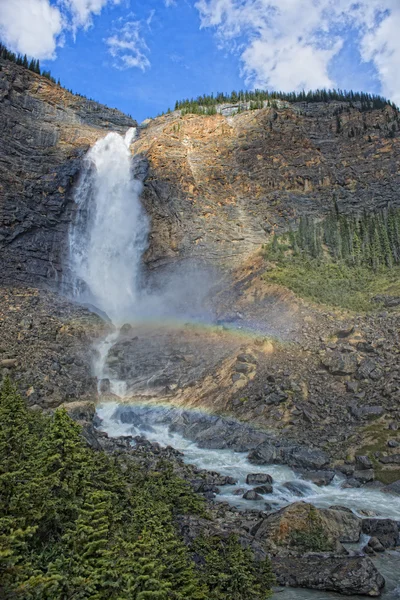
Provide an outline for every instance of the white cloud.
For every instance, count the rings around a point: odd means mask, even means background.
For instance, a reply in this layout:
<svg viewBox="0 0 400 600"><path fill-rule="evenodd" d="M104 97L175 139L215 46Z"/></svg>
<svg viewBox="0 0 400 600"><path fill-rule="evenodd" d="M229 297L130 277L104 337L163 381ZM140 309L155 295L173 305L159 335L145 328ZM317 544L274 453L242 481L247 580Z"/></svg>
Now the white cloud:
<svg viewBox="0 0 400 600"><path fill-rule="evenodd" d="M167 8L173 6L177 5L176 4L176 0L164 0L164 3Z"/></svg>
<svg viewBox="0 0 400 600"><path fill-rule="evenodd" d="M51 5L48 0L0 0L0 35L5 43L14 50L41 59L54 57L56 46L64 25L64 20L59 8Z"/></svg>
<svg viewBox="0 0 400 600"><path fill-rule="evenodd" d="M195 6L199 12L202 28L214 28L220 45L240 54L242 73L247 83L259 87L267 87L286 91L305 88L330 87L339 84L328 75L331 62L351 35L354 42L357 31L361 56L366 61L373 61L382 84L382 91L400 102L400 9L399 0L359 0L352 3L348 0L197 0Z"/></svg>
<svg viewBox="0 0 400 600"><path fill-rule="evenodd" d="M147 56L149 50L141 34L142 24L140 21L128 21L118 28L113 35L106 39L105 41L108 46L110 54L114 59L114 66L120 69L134 68L138 68L144 71L150 67L150 62Z"/></svg>
<svg viewBox="0 0 400 600"><path fill-rule="evenodd" d="M72 21L72 26L75 31L78 27L82 27L86 29L92 25L92 19L93 15L99 15L104 6L109 3L119 4L121 0L60 0L66 9L70 12Z"/></svg>
<svg viewBox="0 0 400 600"><path fill-rule="evenodd" d="M94 15L99 15L105 4L119 4L120 0L52 0L4 0L0 0L0 36L12 50L41 59L55 58L55 48L63 42L63 32L70 30L75 34L78 28L86 29L92 25L92 19Z"/></svg>
<svg viewBox="0 0 400 600"><path fill-rule="evenodd" d="M362 40L361 47L361 52L363 59L367 61L372 60L376 66L382 85L382 90L384 94L395 102L400 106L400 6L397 5L392 8L391 14L385 17L377 27L366 32Z"/></svg>

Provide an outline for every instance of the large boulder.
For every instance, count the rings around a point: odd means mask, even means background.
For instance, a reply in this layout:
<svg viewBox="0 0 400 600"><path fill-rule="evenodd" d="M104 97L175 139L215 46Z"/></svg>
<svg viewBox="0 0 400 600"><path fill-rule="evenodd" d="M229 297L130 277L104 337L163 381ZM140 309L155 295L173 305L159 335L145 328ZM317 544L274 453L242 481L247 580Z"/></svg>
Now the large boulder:
<svg viewBox="0 0 400 600"><path fill-rule="evenodd" d="M319 509L306 502L296 502L284 508L262 520L254 534L257 539L268 539L280 547L295 547L301 544L302 549L306 551L324 551L331 550L344 551L341 543L359 542L362 520L351 512L339 509Z"/></svg>
<svg viewBox="0 0 400 600"><path fill-rule="evenodd" d="M390 519L382 519L368 518L362 520L362 532L375 538L381 543L384 548L394 548L400 544L399 531L399 523Z"/></svg>
<svg viewBox="0 0 400 600"><path fill-rule="evenodd" d="M287 586L300 587L337 592L348 595L353 594L376 597L380 595L386 582L368 557L352 557L334 556L327 554L310 554L305 556L287 557L272 557L272 568L279 584Z"/></svg>

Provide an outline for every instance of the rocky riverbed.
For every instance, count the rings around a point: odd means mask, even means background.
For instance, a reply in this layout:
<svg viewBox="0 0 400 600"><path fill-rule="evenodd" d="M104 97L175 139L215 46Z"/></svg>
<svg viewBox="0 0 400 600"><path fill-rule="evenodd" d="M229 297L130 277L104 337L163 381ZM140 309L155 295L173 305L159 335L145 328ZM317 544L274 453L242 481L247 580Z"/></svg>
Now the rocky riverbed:
<svg viewBox="0 0 400 600"><path fill-rule="evenodd" d="M169 440L173 443L178 431L201 441L211 439L210 433L204 438L201 433L226 425L225 434L228 440L238 439L239 428L247 445L253 445L255 432L248 428L205 415L202 419L184 411L177 411L124 405L100 408L93 422L93 413L86 407L71 407L72 414L85 425L84 432L89 443L94 447L117 455L121 460L138 462L143 469L153 467L161 460L169 461L177 473L188 481L195 491L203 495L208 503L208 518L179 517L178 524L184 538L189 543L200 535L227 535L235 532L243 545L251 547L260 558L267 553L271 558L278 585L338 592L342 594L380 595L386 582L370 557L390 551L399 545L399 523L396 519L371 516L373 512L359 508L358 512L339 504L323 508L301 499L303 489L293 481L287 483L287 492L292 494L290 502L285 502L282 508L266 503L265 498L274 497L272 488L278 485L276 464L253 468L250 462L242 466L250 471L246 477L247 491L240 488L241 482L237 480L238 468L219 472L196 465L193 449L180 451L164 443L168 437L162 438L163 445L145 438L160 437L160 425L168 424ZM242 492L249 507L244 509L224 500L224 490L233 488ZM394 514L400 514L396 508L399 498L392 495L386 506L393 505ZM263 496L264 505L261 510L254 501ZM294 472L287 468L281 472L290 479ZM307 473L300 458L301 474ZM113 437L124 429L126 435ZM236 463L240 463L241 455L236 453ZM384 512L385 506L381 502L379 509ZM255 497L249 494L249 490L255 491ZM213 446L218 446L215 435ZM140 430L143 435L135 435ZM390 590L393 583L390 578Z"/></svg>

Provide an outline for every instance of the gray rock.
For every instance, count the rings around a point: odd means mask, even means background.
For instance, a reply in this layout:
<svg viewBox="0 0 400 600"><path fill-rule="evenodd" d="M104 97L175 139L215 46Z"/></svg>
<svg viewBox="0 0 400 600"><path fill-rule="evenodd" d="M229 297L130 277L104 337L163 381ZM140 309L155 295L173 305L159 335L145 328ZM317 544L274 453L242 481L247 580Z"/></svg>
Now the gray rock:
<svg viewBox="0 0 400 600"><path fill-rule="evenodd" d="M302 587L321 590L338 592L345 595L358 594L378 597L385 584L385 580L368 557L339 557L326 554L311 554L306 556L286 557L271 557L272 569L280 585L295 587Z"/></svg>
<svg viewBox="0 0 400 600"><path fill-rule="evenodd" d="M375 552L381 553L385 552L385 548L381 543L378 538L372 536L368 542L368 546Z"/></svg>
<svg viewBox="0 0 400 600"><path fill-rule="evenodd" d="M358 365L357 364L357 358L352 354L344 354L338 351L332 351L334 352L329 352L321 358L321 362L323 366L327 368L330 373L334 375L350 375L356 373Z"/></svg>
<svg viewBox="0 0 400 600"><path fill-rule="evenodd" d="M381 456L379 459L380 462L384 464L400 464L400 454L391 454L393 455Z"/></svg>
<svg viewBox="0 0 400 600"><path fill-rule="evenodd" d="M311 482L320 487L329 485L334 478L335 472L331 470L321 470L317 471L306 471L302 473L301 478Z"/></svg>
<svg viewBox="0 0 400 600"><path fill-rule="evenodd" d="M271 475L262 473L258 473L254 474L248 474L246 478L246 483L249 485L259 484L263 484L267 483L272 484L273 482Z"/></svg>
<svg viewBox="0 0 400 600"><path fill-rule="evenodd" d="M384 410L382 406L374 405L369 406L355 407L350 407L350 411L353 416L358 419L373 419L378 418L384 414Z"/></svg>
<svg viewBox="0 0 400 600"><path fill-rule="evenodd" d="M355 456L356 468L357 470L372 469L373 465L369 457L364 455L357 455Z"/></svg>
<svg viewBox="0 0 400 600"><path fill-rule="evenodd" d="M268 483L256 487L255 486L254 491L260 494L264 495L273 493L273 488L272 484L268 484Z"/></svg>
<svg viewBox="0 0 400 600"><path fill-rule="evenodd" d="M352 479L353 479L361 483L361 484L365 484L374 480L374 470L372 469L366 469L364 470L357 470L353 472Z"/></svg>
<svg viewBox="0 0 400 600"><path fill-rule="evenodd" d="M400 480L398 480L382 488L382 491L393 494L400 495Z"/></svg>
<svg viewBox="0 0 400 600"><path fill-rule="evenodd" d="M389 448L396 448L400 446L400 442L396 441L398 440L391 439L393 440L389 440L387 444Z"/></svg>
<svg viewBox="0 0 400 600"><path fill-rule="evenodd" d="M258 500L262 500L262 496L259 494L254 490L248 490L248 491L244 493L242 497L247 500L255 501Z"/></svg>
<svg viewBox="0 0 400 600"><path fill-rule="evenodd" d="M386 548L395 548L399 543L399 527L398 523L390 519L378 519L371 518L362 520L362 532L375 538Z"/></svg>

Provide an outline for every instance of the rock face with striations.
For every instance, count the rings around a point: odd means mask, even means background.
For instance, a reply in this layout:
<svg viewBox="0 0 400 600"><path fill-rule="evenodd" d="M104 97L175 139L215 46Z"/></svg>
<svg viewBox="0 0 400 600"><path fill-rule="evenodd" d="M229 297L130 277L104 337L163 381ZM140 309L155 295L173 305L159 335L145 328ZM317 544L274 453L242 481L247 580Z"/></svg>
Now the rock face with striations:
<svg viewBox="0 0 400 600"><path fill-rule="evenodd" d="M347 212L373 209L399 202L397 191L400 181L399 168L400 150L398 128L398 114L390 107L365 112L347 103L292 104L280 109L266 108L230 116L181 115L178 111L149 122L133 146L135 152L142 155L148 164L143 200L152 217L152 231L147 261L154 267L188 256L230 265L239 263L267 240L271 231L280 226L287 228L287 222L305 214L320 216L331 210L335 198L341 211Z"/></svg>
<svg viewBox="0 0 400 600"><path fill-rule="evenodd" d="M2 261L0 283L45 284L57 283L61 273L61 262L73 209L72 192L78 176L83 156L91 145L110 130L123 132L136 124L132 119L118 111L70 93L47 79L6 60L0 59L0 250Z"/></svg>
<svg viewBox="0 0 400 600"><path fill-rule="evenodd" d="M400 184L398 115L392 107L364 112L346 103L288 104L280 109L268 108L227 116L180 115L179 111L152 120L140 128L140 136L132 146L136 159L137 175L145 182L143 202L151 218L150 244L144 260L154 268L188 257L233 267L260 248L274 229L305 213L319 216L329 211L335 198L341 211L348 212L399 202L397 191ZM118 111L72 94L43 77L5 60L0 60L0 249L3 261L0 283L9 281L33 284L58 284L68 225L73 218L72 192L79 172L83 155L94 142L111 130L123 133L136 122Z"/></svg>

